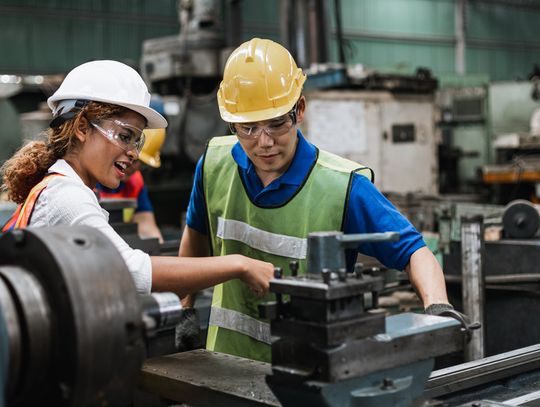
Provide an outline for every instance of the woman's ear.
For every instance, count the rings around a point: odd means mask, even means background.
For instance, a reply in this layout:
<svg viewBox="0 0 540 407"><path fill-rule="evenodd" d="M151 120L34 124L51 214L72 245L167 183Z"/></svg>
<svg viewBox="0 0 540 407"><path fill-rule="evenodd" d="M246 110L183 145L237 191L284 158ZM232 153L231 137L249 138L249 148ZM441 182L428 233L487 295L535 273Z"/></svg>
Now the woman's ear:
<svg viewBox="0 0 540 407"><path fill-rule="evenodd" d="M89 128L90 124L88 120L84 116L80 116L80 117L76 119L75 128L75 135L77 139L81 142L85 142L89 132Z"/></svg>

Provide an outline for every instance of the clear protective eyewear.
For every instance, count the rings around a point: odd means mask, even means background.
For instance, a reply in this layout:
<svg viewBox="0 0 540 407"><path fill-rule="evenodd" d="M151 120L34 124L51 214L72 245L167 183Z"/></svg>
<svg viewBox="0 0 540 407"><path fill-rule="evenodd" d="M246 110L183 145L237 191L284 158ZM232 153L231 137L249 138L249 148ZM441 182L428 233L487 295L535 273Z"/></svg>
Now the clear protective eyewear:
<svg viewBox="0 0 540 407"><path fill-rule="evenodd" d="M136 150L138 154L142 149L145 141L145 137L142 129L123 122L117 119L101 119L96 121L92 121L89 123L111 142L127 152L127 151Z"/></svg>
<svg viewBox="0 0 540 407"><path fill-rule="evenodd" d="M240 138L255 140L261 135L263 131L270 137L278 137L287 133L296 123L296 104L291 111L285 115L266 121L266 125L257 125L254 123L229 123L230 130Z"/></svg>

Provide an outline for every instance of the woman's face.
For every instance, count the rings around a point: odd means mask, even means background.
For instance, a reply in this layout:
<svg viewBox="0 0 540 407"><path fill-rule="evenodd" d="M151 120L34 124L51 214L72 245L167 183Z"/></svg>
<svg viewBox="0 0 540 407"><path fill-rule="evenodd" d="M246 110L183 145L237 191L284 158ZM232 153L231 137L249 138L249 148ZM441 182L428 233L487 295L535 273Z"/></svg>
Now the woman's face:
<svg viewBox="0 0 540 407"><path fill-rule="evenodd" d="M145 120L143 116L133 111L128 112L100 121L90 121L86 136L81 144L79 155L77 172L85 184L91 188L98 182L107 187L113 189L118 187L120 182L125 176L126 169L138 158L138 152L136 146L128 141L136 141L139 134L145 126Z"/></svg>

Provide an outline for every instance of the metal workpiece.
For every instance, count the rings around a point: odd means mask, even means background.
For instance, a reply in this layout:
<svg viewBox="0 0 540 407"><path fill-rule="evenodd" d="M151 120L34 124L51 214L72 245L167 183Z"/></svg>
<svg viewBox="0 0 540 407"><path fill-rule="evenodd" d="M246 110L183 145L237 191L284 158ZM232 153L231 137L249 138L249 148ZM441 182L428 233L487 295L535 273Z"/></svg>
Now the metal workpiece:
<svg viewBox="0 0 540 407"><path fill-rule="evenodd" d="M179 298L176 294L169 292L165 292L161 293L154 293L141 296L142 311L147 335L149 336L153 335L161 330L168 329L175 326L180 322L182 314L182 306Z"/></svg>
<svg viewBox="0 0 540 407"><path fill-rule="evenodd" d="M462 217L461 222L461 241L462 263L462 285L463 311L471 320L480 324L480 328L473 332L470 340L465 347L465 360L467 361L479 359L485 357L484 322L485 284L483 264L484 246L484 237L483 218L480 216L473 216L469 217Z"/></svg>
<svg viewBox="0 0 540 407"><path fill-rule="evenodd" d="M61 406L124 406L131 401L137 375L145 354L146 327L143 321L143 306L123 258L106 236L94 228L82 226L19 229L0 236L0 311L7 326L9 349L9 381L6 398L7 404L15 406L37 404ZM160 327L166 327L164 320L173 314L169 307L161 319Z"/></svg>
<svg viewBox="0 0 540 407"><path fill-rule="evenodd" d="M324 282L321 275L319 279L314 279L307 275L294 278L276 279L270 281L270 291L281 294L293 294L301 298L307 298L315 300L331 300L360 294L366 292L383 290L383 282L382 277L373 277L366 275L360 277L351 273L350 277L344 281L340 281L336 274L334 279L329 284Z"/></svg>
<svg viewBox="0 0 540 407"><path fill-rule="evenodd" d="M363 243L374 242L382 242L395 241L399 240L399 233L395 232L360 234L348 234L346 235L341 232L335 231L330 231L326 232L313 232L308 235L307 262L307 273L318 274L322 272L326 269L330 272L337 272L346 268L345 255L343 249L356 247Z"/></svg>
<svg viewBox="0 0 540 407"><path fill-rule="evenodd" d="M271 372L270 364L251 360L230 355L202 350L195 350L176 354L153 358L145 361L139 379L139 387L166 399L201 407L231 406L254 407L270 406L277 407L281 405L266 384L263 378Z"/></svg>

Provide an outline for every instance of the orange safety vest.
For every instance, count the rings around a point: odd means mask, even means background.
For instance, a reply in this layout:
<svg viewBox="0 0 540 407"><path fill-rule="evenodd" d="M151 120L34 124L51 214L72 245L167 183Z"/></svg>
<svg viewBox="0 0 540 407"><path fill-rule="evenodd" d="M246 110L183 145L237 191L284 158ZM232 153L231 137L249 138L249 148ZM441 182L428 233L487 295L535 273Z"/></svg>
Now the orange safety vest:
<svg viewBox="0 0 540 407"><path fill-rule="evenodd" d="M2 229L2 232L6 232L15 229L24 228L28 226L35 204L41 193L48 185L48 184L55 176L63 176L63 174L53 173L44 177L39 183L34 186L28 195L24 203L19 205L14 213Z"/></svg>
<svg viewBox="0 0 540 407"><path fill-rule="evenodd" d="M131 175L128 180L124 183L122 188L116 192L108 192L101 190L97 190L99 198L133 198L138 199L139 195L144 187L144 180L142 175L140 171L137 171Z"/></svg>

